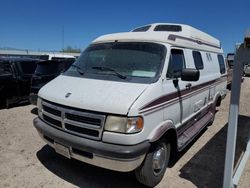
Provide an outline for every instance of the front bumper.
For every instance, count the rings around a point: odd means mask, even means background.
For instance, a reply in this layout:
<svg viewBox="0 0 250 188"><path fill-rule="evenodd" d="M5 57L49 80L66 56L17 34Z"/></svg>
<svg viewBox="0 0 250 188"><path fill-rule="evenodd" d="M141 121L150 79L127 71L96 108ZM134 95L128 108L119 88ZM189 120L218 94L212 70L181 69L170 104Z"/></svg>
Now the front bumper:
<svg viewBox="0 0 250 188"><path fill-rule="evenodd" d="M137 145L127 146L105 143L100 141L96 141L84 138L67 133L50 126L44 122L39 118L35 118L33 122L40 135L44 141L54 148L58 144L62 145L69 149L69 155L68 157L77 159L84 162L97 166L112 170L126 172L131 171L135 169L140 166L144 159L147 152L148 152L150 146L150 142L146 141Z"/></svg>

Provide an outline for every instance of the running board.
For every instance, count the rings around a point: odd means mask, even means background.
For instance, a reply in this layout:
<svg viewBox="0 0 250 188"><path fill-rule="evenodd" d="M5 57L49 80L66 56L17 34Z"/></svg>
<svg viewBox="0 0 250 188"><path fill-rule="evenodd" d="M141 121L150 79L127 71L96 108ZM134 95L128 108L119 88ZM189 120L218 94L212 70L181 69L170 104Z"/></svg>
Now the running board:
<svg viewBox="0 0 250 188"><path fill-rule="evenodd" d="M197 121L181 134L178 138L178 146L179 150L181 150L189 143L194 139L196 135L198 135L201 131L211 120L213 116L213 115L210 111L205 115L201 118L201 119Z"/></svg>

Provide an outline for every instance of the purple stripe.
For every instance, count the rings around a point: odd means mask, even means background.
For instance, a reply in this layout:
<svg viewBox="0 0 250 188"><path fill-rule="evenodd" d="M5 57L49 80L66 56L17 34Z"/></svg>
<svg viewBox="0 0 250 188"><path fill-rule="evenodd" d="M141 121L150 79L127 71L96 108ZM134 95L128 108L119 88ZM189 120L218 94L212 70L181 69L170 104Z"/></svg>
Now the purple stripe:
<svg viewBox="0 0 250 188"><path fill-rule="evenodd" d="M197 93L198 92L200 92L206 89L208 89L203 87L209 86L215 83L218 83L226 81L225 76L222 76L221 78L211 81L195 86L190 89L183 89L185 90L175 92L161 97L155 100L150 102L140 109L139 111L147 112L163 106L172 104L179 101L180 99L182 100L191 97ZM147 109L152 107L156 106L158 107L156 107L152 109ZM168 103L165 102L167 102L169 101L171 102ZM162 104L163 105L159 106L158 105ZM175 100L173 101L170 100ZM202 89L203 88L205 89ZM201 89L203 90L200 90Z"/></svg>

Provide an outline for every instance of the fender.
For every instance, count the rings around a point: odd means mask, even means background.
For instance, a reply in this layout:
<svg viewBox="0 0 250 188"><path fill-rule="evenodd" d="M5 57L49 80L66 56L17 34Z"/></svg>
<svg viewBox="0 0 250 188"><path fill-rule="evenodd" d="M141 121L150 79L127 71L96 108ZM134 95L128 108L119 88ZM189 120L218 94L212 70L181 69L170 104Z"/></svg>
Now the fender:
<svg viewBox="0 0 250 188"><path fill-rule="evenodd" d="M170 130L174 130L176 138L177 138L177 134L176 129L174 126L173 122L170 120L166 120L168 121L165 121L156 127L150 134L147 139L151 142L154 142L160 139L166 132Z"/></svg>
<svg viewBox="0 0 250 188"><path fill-rule="evenodd" d="M219 97L222 97L219 92L217 92L214 97L213 102L212 104L215 105L217 104L217 99L218 101Z"/></svg>

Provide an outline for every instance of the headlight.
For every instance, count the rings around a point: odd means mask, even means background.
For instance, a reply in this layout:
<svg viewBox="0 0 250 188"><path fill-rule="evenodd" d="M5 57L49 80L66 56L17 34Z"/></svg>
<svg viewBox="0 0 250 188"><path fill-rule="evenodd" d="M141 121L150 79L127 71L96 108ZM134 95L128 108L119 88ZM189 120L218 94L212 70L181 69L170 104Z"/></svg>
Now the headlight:
<svg viewBox="0 0 250 188"><path fill-rule="evenodd" d="M108 116L106 120L105 126L105 130L113 132L126 133L135 133L140 132L143 128L143 121L142 117L132 117L128 118L126 117L112 116Z"/></svg>
<svg viewBox="0 0 250 188"><path fill-rule="evenodd" d="M38 115L41 119L42 115L42 101L40 97L38 97L37 102Z"/></svg>

